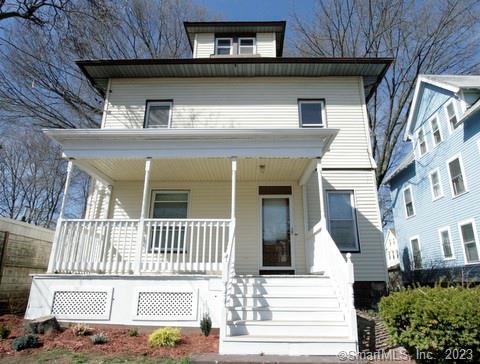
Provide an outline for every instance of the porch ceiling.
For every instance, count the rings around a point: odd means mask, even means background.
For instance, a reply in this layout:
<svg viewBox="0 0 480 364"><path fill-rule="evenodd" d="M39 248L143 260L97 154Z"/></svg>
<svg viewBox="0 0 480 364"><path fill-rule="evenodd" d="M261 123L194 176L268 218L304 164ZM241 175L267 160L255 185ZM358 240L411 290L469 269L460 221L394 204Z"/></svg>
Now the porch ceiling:
<svg viewBox="0 0 480 364"><path fill-rule="evenodd" d="M229 159L223 158L198 158L194 159L153 159L151 165L151 180L162 181L229 181L231 177L231 164ZM247 158L238 160L237 177L240 180L257 181L292 181L299 180L309 163L310 159L304 158ZM86 159L76 161L77 166L91 174L96 171L113 181L143 181L145 161L141 159Z"/></svg>

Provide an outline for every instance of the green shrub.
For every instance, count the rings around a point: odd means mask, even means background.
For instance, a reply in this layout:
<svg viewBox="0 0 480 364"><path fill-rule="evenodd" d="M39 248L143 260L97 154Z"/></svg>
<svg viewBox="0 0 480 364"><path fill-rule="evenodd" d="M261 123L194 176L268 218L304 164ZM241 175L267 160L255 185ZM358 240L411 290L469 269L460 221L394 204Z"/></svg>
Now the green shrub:
<svg viewBox="0 0 480 364"><path fill-rule="evenodd" d="M208 337L210 333L212 326L212 322L210 316L207 314L205 314L200 322L200 328L204 336Z"/></svg>
<svg viewBox="0 0 480 364"><path fill-rule="evenodd" d="M80 323L72 326L71 329L74 335L77 336L88 336L92 334L94 330L85 324Z"/></svg>
<svg viewBox="0 0 480 364"><path fill-rule="evenodd" d="M9 328L6 326L2 324L0 326L0 338L3 339L7 339L9 336L11 332Z"/></svg>
<svg viewBox="0 0 480 364"><path fill-rule="evenodd" d="M138 329L136 328L129 328L127 332L128 336L133 337L137 337L138 335Z"/></svg>
<svg viewBox="0 0 480 364"><path fill-rule="evenodd" d="M93 335L91 338L90 338L93 344L96 345L104 344L108 342L108 338L106 334L102 333L101 333Z"/></svg>
<svg viewBox="0 0 480 364"><path fill-rule="evenodd" d="M17 338L13 340L12 345L13 350L18 351L20 351L29 348L34 348L39 346L39 344L38 337L34 335L26 335Z"/></svg>
<svg viewBox="0 0 480 364"><path fill-rule="evenodd" d="M151 346L154 347L162 346L163 347L174 347L180 342L181 338L181 333L180 329L176 328L164 327L166 328L161 328L156 330L149 336L148 341Z"/></svg>
<svg viewBox="0 0 480 364"><path fill-rule="evenodd" d="M438 286L433 288L422 288L409 289L394 293L382 299L379 308L381 317L384 321L393 343L404 346L415 359L416 352L431 352L438 361L445 358L448 350L457 349L463 349L472 354L474 362L480 360L480 287L474 288L451 287L443 288Z"/></svg>

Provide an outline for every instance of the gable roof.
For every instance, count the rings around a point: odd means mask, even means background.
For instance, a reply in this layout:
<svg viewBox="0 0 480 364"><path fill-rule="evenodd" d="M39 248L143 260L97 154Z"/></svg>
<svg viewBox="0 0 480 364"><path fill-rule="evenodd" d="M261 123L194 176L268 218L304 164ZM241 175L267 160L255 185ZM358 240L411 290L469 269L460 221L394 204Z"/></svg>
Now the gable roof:
<svg viewBox="0 0 480 364"><path fill-rule="evenodd" d="M193 46L195 34L200 33L247 33L270 32L274 32L276 36L276 56L281 57L283 53L284 38L285 36L286 21L213 21L209 22L184 22L185 29L190 46L193 52Z"/></svg>
<svg viewBox="0 0 480 364"><path fill-rule="evenodd" d="M421 74L417 78L414 94L410 110L408 117L404 135L404 141L409 140L414 116L415 115L420 102L419 96L421 88L424 83L430 84L457 94L462 90L473 89L480 89L480 75L433 75Z"/></svg>

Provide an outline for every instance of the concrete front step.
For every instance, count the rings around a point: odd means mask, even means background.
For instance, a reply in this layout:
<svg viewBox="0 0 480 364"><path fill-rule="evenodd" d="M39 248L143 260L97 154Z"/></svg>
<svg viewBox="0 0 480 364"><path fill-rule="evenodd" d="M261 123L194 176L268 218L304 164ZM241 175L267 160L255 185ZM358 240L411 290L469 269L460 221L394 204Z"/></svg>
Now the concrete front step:
<svg viewBox="0 0 480 364"><path fill-rule="evenodd" d="M315 294L307 295L300 295L292 293L291 294L273 295L268 294L260 295L230 295L229 298L230 304L226 307L238 307L236 306L253 307L265 306L274 307L318 307L323 308L327 307L334 308L339 308L339 303L336 296L314 295Z"/></svg>
<svg viewBox="0 0 480 364"><path fill-rule="evenodd" d="M298 336L303 337L307 335L326 337L337 336L347 336L349 333L349 327L342 321L293 321L267 320L263 321L259 320L241 320L237 321L231 321L227 323L228 331L227 329L228 334L233 336L242 335L251 335L270 336L283 335L287 334L293 337Z"/></svg>
<svg viewBox="0 0 480 364"><path fill-rule="evenodd" d="M276 285L294 287L300 287L304 286L308 287L315 286L331 286L330 280L328 276L321 276L312 275L308 276L238 276L233 278L232 281L234 284L251 285Z"/></svg>
<svg viewBox="0 0 480 364"><path fill-rule="evenodd" d="M228 308L228 320L290 320L294 318L301 321L311 320L320 321L327 321L329 320L340 321L344 320L344 313L338 308L305 307L271 307L267 306L249 307L238 306Z"/></svg>
<svg viewBox="0 0 480 364"><path fill-rule="evenodd" d="M327 285L315 286L295 286L275 284L244 284L234 284L233 286L235 295L256 294L270 294L281 295L283 294L290 295L294 292L299 295L306 295L311 293L317 295L322 295L331 296L335 295L335 291L333 287Z"/></svg>

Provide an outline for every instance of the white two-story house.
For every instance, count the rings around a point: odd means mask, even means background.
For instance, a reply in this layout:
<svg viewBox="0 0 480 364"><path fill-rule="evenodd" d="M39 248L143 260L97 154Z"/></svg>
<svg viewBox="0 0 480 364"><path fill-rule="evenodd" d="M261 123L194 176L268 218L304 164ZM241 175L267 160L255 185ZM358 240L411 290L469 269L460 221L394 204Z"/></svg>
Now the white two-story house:
<svg viewBox="0 0 480 364"><path fill-rule="evenodd" d="M391 59L282 58L285 22L205 22L184 24L194 57L185 59L83 60L77 64L105 99L101 129L45 130L46 134L61 145L71 168L80 168L94 178L84 219L65 219L63 212L69 203L67 185L47 275L34 275L26 318L55 314L59 320L110 324L196 327L206 313L220 330L220 353L332 354L357 348L355 305L369 302L385 288L386 267L375 179L375 164L371 153L366 104L391 63Z"/></svg>

